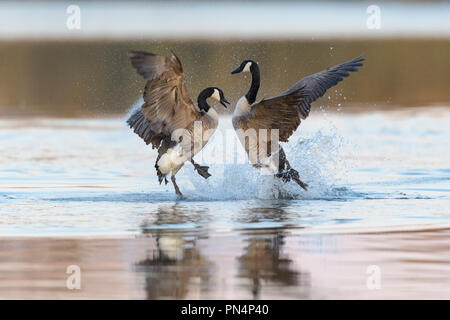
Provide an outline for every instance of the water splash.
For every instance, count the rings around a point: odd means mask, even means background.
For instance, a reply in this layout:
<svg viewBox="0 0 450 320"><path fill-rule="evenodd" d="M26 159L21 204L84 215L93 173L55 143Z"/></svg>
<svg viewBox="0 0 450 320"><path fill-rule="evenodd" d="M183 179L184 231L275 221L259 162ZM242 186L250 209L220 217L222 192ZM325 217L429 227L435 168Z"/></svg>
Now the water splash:
<svg viewBox="0 0 450 320"><path fill-rule="evenodd" d="M192 170L192 166L186 165L177 176L192 183L192 189L185 189L185 195L191 200L231 200L264 199L334 199L353 194L346 188L338 185L345 173L346 167L340 153L343 145L343 140L334 127L317 131L308 136L293 136L290 142L282 144L292 167L298 171L301 179L310 186L306 192L293 182L285 183L273 176L261 175L259 171L247 163L223 164L206 164L210 166L209 172L213 175L209 179L205 180ZM215 148L214 144L219 142L213 139L209 148Z"/></svg>
<svg viewBox="0 0 450 320"><path fill-rule="evenodd" d="M326 126L312 132L297 131L291 138L289 142L282 144L291 166L299 172L301 180L308 184L308 191L305 191L293 182L285 183L273 176L261 175L259 170L252 167L247 161L246 155L231 126L231 119L223 118L220 122L217 131L202 151L202 160L196 160L202 165L208 165L212 176L206 180L195 172L191 164L187 162L177 175L177 180L182 181L182 191L188 200L241 200L262 199L266 200L277 199L341 199L358 195L342 185L347 183L343 179L348 169L341 153L345 141L331 121L327 121ZM129 110L129 114L142 105L143 99L139 98ZM238 160L233 163L228 163L224 158ZM326 110L321 106L322 111L326 120ZM245 159L245 163L239 162L238 158ZM232 152L231 157L223 152ZM234 139L234 143L229 143L229 139ZM235 147L230 149L230 144Z"/></svg>

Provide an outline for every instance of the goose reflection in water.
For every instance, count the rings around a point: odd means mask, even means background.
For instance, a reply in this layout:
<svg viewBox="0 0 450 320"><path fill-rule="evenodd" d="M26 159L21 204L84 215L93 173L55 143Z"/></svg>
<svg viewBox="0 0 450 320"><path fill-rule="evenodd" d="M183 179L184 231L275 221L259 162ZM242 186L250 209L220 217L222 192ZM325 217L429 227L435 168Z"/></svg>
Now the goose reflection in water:
<svg viewBox="0 0 450 320"><path fill-rule="evenodd" d="M197 232L189 236L186 232L174 230L170 231L170 225L179 225L188 223L196 219L196 216L205 212L201 210L193 213L189 216L182 206L176 205L170 206L160 206L156 214L156 219L153 223L147 222L142 225L142 233L154 237L155 241L155 248L149 249L146 258L136 263L135 267L137 272L143 272L145 279L145 284L146 298L150 299L173 298L178 299L185 298L189 292L189 285L194 281L200 281L200 287L207 288L210 277L212 262L202 255L198 249L197 242L199 238L206 237L208 235L202 232ZM162 229L152 228L156 225L165 225L167 228Z"/></svg>
<svg viewBox="0 0 450 320"><path fill-rule="evenodd" d="M225 297L239 287L246 287L241 297L250 298L260 298L265 287L277 287L281 290L294 289L293 295L298 297L298 287L306 290L309 286L309 273L299 270L284 248L285 238L289 233L286 227L261 229L243 228L238 239L229 237L225 234L211 239L206 229L179 228L180 224L188 226L194 221L207 219L208 211L194 212L186 210L182 205L177 204L172 206L160 206L154 219L142 224L142 233L154 238L154 247L147 249L146 258L135 264L135 270L144 276L144 284L147 299L170 298L180 299L184 298ZM253 223L260 223L266 219L274 219L280 222L289 222L289 213L283 209L283 204L279 202L277 206L257 207L239 212L236 223L252 226ZM231 280L223 283L226 272L230 274Z"/></svg>
<svg viewBox="0 0 450 320"><path fill-rule="evenodd" d="M242 235L246 242L243 254L238 257L238 276L247 279L251 281L251 291L253 298L259 298L265 284L270 285L270 283L287 287L296 288L296 292L299 287L307 289L310 287L310 276L308 272L296 269L293 261L287 253L283 252L283 248L285 244L285 237L289 234L286 227L279 227L270 229L258 230L247 229L243 231ZM289 220L289 214L283 208L283 203L279 203L275 206L249 209L242 212L241 221L246 222L259 223L266 219L275 220L280 222Z"/></svg>

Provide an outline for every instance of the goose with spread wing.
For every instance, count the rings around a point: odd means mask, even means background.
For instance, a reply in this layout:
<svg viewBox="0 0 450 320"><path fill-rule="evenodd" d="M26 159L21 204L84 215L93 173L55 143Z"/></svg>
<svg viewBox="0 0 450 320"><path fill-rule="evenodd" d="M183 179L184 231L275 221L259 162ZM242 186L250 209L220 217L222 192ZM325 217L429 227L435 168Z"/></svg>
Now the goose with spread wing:
<svg viewBox="0 0 450 320"><path fill-rule="evenodd" d="M132 65L143 78L147 81L143 95L145 104L133 111L127 122L137 135L154 148L158 149L158 154L155 165L159 182L168 183L166 176L171 173L171 178L176 194L183 197L176 182L175 176L187 160L194 164L194 169L205 179L210 176L207 166L201 166L193 161L193 156L202 149L214 132L218 125L218 114L207 102L208 97L218 101L226 108L227 101L222 90L216 87L209 87L201 91L197 99L197 106L193 103L187 91L181 62L173 52L170 58L152 53L141 51L130 51L128 55ZM200 137L195 131L199 128Z"/></svg>
<svg viewBox="0 0 450 320"><path fill-rule="evenodd" d="M251 86L247 94L238 100L232 119L234 128L249 157L250 161L254 167L268 169L270 173L286 182L293 180L301 187L307 191L307 184L300 180L298 172L290 166L285 153L279 142L286 142L299 126L301 121L307 118L310 112L312 102L323 96L328 89L336 85L352 72L357 72L365 59L361 56L354 59L308 76L300 80L291 87L279 95L256 102L256 98L260 85L260 72L258 64L252 60L246 60L230 73L250 72L252 76ZM252 143L252 136L249 132L254 134Z"/></svg>

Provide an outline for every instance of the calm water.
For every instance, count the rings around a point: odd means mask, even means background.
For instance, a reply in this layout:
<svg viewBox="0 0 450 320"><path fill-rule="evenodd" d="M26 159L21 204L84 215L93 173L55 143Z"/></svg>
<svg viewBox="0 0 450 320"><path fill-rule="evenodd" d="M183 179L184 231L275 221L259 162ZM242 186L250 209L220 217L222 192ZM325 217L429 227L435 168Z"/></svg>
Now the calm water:
<svg viewBox="0 0 450 320"><path fill-rule="evenodd" d="M124 119L10 119L0 121L0 236L0 269L12 271L0 281L0 297L170 298L407 298L450 297L450 248L448 241L450 221L450 111L446 106L349 114L344 109L336 113L318 110L302 123L294 138L286 147L288 157L311 188L307 193L292 185L283 185L267 177L261 177L246 164L232 162L238 150L223 152L222 141L229 141L230 118L223 118L221 127L197 161L211 166L212 177L206 181L194 173L188 163L177 176L179 185L187 200L177 201L171 185L159 186L154 171L155 151L148 147L124 125ZM85 285L78 293L64 289L65 266L76 263L86 272ZM370 264L380 266L382 285L380 291L366 288L367 268Z"/></svg>

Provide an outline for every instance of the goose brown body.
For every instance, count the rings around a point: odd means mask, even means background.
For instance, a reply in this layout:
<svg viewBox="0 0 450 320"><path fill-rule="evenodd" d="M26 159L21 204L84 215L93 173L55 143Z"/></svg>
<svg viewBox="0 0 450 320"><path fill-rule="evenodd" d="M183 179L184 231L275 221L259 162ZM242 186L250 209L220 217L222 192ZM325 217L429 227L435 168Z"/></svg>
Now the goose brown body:
<svg viewBox="0 0 450 320"><path fill-rule="evenodd" d="M177 194L182 196L175 181L175 174L179 171L186 161L191 161L198 173L205 178L209 178L208 167L196 164L191 158L203 148L218 125L218 116L216 111L207 104L206 99L212 97L224 104L228 102L219 88L213 87L206 88L199 94L197 106L193 103L187 91L182 65L177 56L173 52L170 58L143 51L130 51L129 56L132 65L141 76L147 81L143 95L144 101L142 106L133 111L127 122L134 132L153 148L158 149L158 155L155 166L160 184L164 179L167 184L166 174L172 173L172 180ZM197 139L195 130L196 126L201 126L201 137Z"/></svg>
<svg viewBox="0 0 450 320"><path fill-rule="evenodd" d="M311 103L325 94L327 90L340 82L352 72L356 72L365 59L360 56L347 62L340 64L306 77L300 80L284 92L276 96L255 102L260 83L260 73L258 63L247 59L231 73L238 73L244 71L252 72L252 82L248 93L239 100L233 115L232 122L240 140L249 156L251 163L256 167L267 166L267 163L261 163L264 158L272 157L272 161L276 156L277 162L275 175L286 181L292 179L298 183L302 188L306 189L306 184L299 179L298 172L291 168L281 145L272 146L275 142L273 137L277 137L277 142L287 142L303 120L307 118L311 109ZM256 141L252 145L244 134L249 130L253 130L256 134ZM274 131L278 134L273 135L268 132Z"/></svg>

